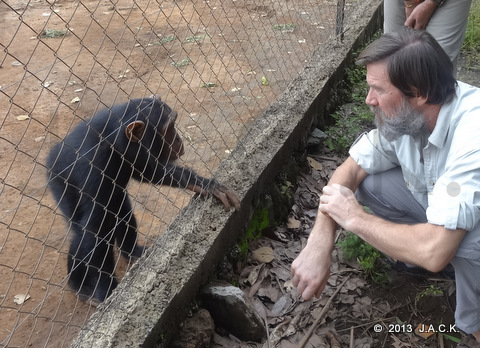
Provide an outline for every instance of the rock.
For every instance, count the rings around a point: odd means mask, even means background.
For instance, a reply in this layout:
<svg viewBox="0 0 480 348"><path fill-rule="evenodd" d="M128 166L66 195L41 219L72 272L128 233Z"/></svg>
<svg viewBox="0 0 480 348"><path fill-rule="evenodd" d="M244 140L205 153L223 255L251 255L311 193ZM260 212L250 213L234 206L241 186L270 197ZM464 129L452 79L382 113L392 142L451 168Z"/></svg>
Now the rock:
<svg viewBox="0 0 480 348"><path fill-rule="evenodd" d="M221 327L234 336L243 341L249 341L260 342L266 337L264 323L258 314L250 300L247 298L239 288L227 283L215 281L206 286L200 293L203 306L210 312L217 327Z"/></svg>
<svg viewBox="0 0 480 348"><path fill-rule="evenodd" d="M308 139L307 146L308 147L319 147L323 146L325 139L328 137L324 132L317 128L315 128L311 133Z"/></svg>
<svg viewBox="0 0 480 348"><path fill-rule="evenodd" d="M171 348L209 348L213 340L215 329L214 321L206 309L199 309L192 317L185 320L182 327L179 331L177 338L172 343Z"/></svg>

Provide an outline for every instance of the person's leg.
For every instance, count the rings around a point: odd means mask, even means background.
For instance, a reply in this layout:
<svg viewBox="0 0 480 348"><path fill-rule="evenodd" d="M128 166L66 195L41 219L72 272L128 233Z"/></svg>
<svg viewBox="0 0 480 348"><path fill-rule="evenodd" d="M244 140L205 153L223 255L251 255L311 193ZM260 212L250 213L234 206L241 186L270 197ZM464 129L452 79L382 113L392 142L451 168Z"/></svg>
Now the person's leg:
<svg viewBox="0 0 480 348"><path fill-rule="evenodd" d="M448 55L456 68L458 57L465 35L468 20L468 16L472 0L446 0L442 6L436 9L428 24L426 29L439 43Z"/></svg>
<svg viewBox="0 0 480 348"><path fill-rule="evenodd" d="M373 175L368 175L359 186L356 192L357 200L371 209L374 214L392 222L412 224L427 222L426 214L426 210L414 197L407 187L400 167L399 167L380 173Z"/></svg>
<svg viewBox="0 0 480 348"><path fill-rule="evenodd" d="M384 33L394 32L400 30L398 29L404 28L404 24L406 19L405 14L405 8L404 1L398 0L384 0Z"/></svg>
<svg viewBox="0 0 480 348"><path fill-rule="evenodd" d="M480 260L467 259L455 256L451 262L455 269L456 283L456 305L455 318L457 327L465 332L474 336L479 343L480 341Z"/></svg>
<svg viewBox="0 0 480 348"><path fill-rule="evenodd" d="M427 222L426 214L426 210L414 197L407 187L400 166L390 170L376 174L367 176L358 187L355 193L357 200L362 204L368 207L375 215L387 220L395 223L414 224ZM390 260L393 268L399 271L406 271L414 273L423 273L422 269L412 265L386 258ZM453 274L447 277L453 277Z"/></svg>

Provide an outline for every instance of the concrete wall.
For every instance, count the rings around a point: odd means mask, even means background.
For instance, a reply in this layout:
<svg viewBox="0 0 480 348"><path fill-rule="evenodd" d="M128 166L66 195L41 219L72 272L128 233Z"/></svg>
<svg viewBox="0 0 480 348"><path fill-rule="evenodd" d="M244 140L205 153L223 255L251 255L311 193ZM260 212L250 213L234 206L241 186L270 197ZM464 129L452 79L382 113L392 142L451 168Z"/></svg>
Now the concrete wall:
<svg viewBox="0 0 480 348"><path fill-rule="evenodd" d="M169 342L179 322L184 318L186 309L195 297L200 286L206 282L212 271L224 255L245 231L254 208L254 202L258 199L264 188L291 159L293 151L304 144L313 125L324 125L328 109L332 109L332 97L336 83L342 79L344 67L353 63L351 53L359 49L381 27L382 17L381 0L364 0L351 3L356 8L353 26L347 27L342 41L333 37L315 52L304 70L289 86L277 103L273 104L262 115L221 166L216 176L219 180L226 183L237 192L243 204L240 211L225 212L220 204L207 200L194 200L176 219L166 232L130 270L112 296L99 307L73 343L74 347L121 347L154 346L160 341Z"/></svg>

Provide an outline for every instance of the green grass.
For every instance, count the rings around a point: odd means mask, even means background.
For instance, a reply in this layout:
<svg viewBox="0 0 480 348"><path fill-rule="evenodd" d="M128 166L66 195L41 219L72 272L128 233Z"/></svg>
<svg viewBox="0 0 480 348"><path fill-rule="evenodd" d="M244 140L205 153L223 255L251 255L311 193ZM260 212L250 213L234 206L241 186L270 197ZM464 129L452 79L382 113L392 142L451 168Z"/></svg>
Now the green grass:
<svg viewBox="0 0 480 348"><path fill-rule="evenodd" d="M473 0L469 14L466 33L464 42L462 48L463 50L471 52L480 52L480 0Z"/></svg>

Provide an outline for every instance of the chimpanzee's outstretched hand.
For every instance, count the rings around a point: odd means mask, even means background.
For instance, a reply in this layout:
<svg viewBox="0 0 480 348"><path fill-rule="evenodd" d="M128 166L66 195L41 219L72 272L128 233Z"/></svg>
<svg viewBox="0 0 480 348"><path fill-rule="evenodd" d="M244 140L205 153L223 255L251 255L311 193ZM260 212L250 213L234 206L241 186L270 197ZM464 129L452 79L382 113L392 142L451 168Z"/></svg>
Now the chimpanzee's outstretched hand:
<svg viewBox="0 0 480 348"><path fill-rule="evenodd" d="M187 188L192 191L205 196L209 193L221 201L227 211L230 210L231 204L233 205L236 210L240 210L240 201L234 192L225 186L222 185L212 179L209 185L205 189L200 186L196 185L189 185Z"/></svg>
<svg viewBox="0 0 480 348"><path fill-rule="evenodd" d="M222 202L225 207L226 210L230 210L230 206L229 202L231 202L236 210L240 210L240 202L238 198L234 192L226 187L222 185L217 185L219 186L214 187L211 193Z"/></svg>

